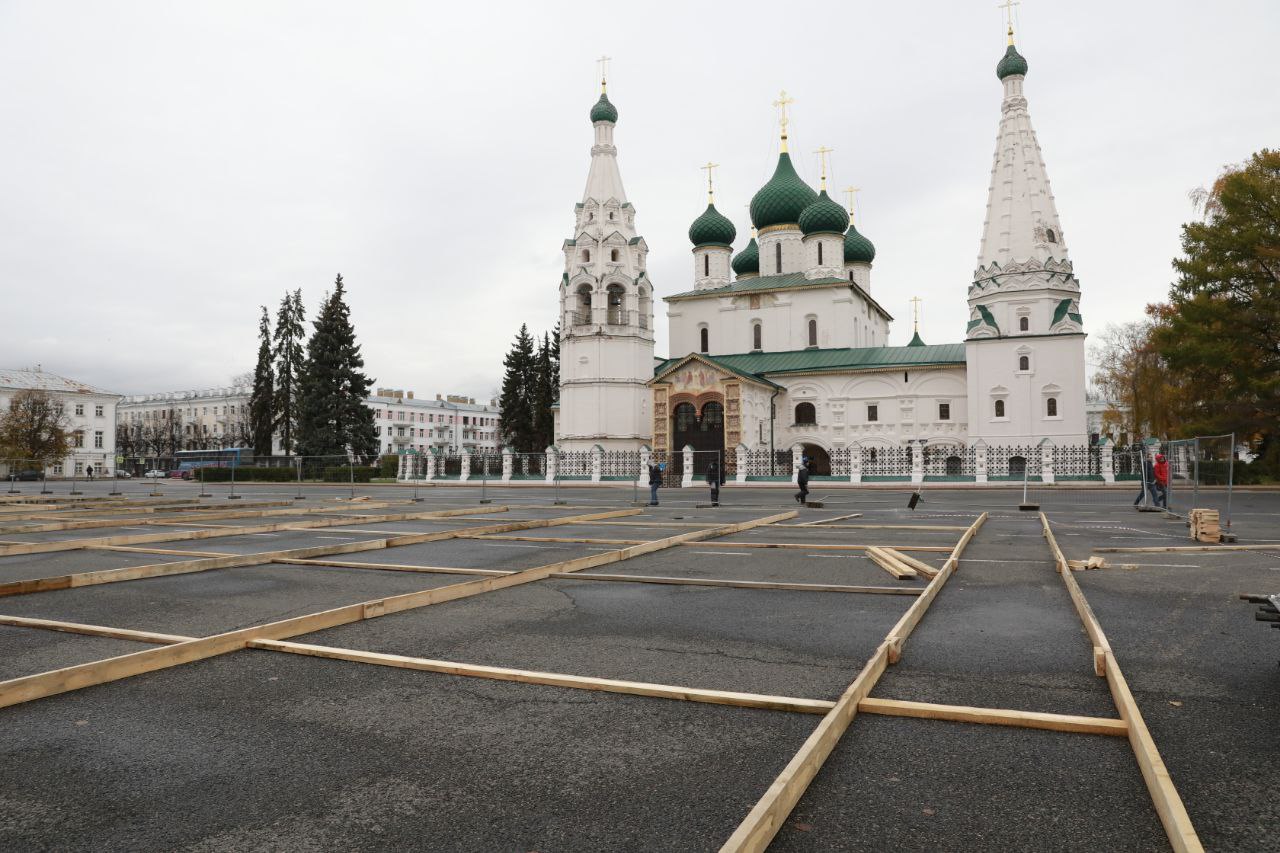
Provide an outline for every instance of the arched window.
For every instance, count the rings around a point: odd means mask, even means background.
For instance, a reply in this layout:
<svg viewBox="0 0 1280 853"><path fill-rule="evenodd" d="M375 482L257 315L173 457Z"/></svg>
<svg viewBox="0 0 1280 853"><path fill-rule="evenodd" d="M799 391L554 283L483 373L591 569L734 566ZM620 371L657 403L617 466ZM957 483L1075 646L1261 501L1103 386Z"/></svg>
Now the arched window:
<svg viewBox="0 0 1280 853"><path fill-rule="evenodd" d="M1057 243L1056 235L1053 229L1047 229L1046 236L1047 242L1052 243Z"/></svg>
<svg viewBox="0 0 1280 853"><path fill-rule="evenodd" d="M810 318L807 323L808 339L808 346L815 347L818 345L818 339L817 322L816 318Z"/></svg>
<svg viewBox="0 0 1280 853"><path fill-rule="evenodd" d="M817 256L818 264L820 267L823 263L823 246L821 242L819 242L817 248Z"/></svg>
<svg viewBox="0 0 1280 853"><path fill-rule="evenodd" d="M1009 458L1009 475L1013 477L1023 477L1026 472L1026 463L1027 461L1025 457L1015 455Z"/></svg>
<svg viewBox="0 0 1280 853"><path fill-rule="evenodd" d="M1019 331L1029 331L1029 318L1025 316L1019 317Z"/></svg>
<svg viewBox="0 0 1280 853"><path fill-rule="evenodd" d="M710 401L704 404L699 421L699 426L702 432L720 432L723 428L723 407L721 403L714 401Z"/></svg>
<svg viewBox="0 0 1280 853"><path fill-rule="evenodd" d="M1049 397L1046 401L1046 415L1049 417L1057 417L1058 411L1057 399L1053 397Z"/></svg>
<svg viewBox="0 0 1280 853"><path fill-rule="evenodd" d="M652 304L649 292L646 287L641 286L638 291L639 299L639 326L643 329L649 329L649 321L652 311Z"/></svg>
<svg viewBox="0 0 1280 853"><path fill-rule="evenodd" d="M675 432L679 433L691 431L697 423L697 413L695 408L691 403L683 402L676 406L673 413Z"/></svg>
<svg viewBox="0 0 1280 853"><path fill-rule="evenodd" d="M775 244L775 258L776 274L782 274L782 246L780 242Z"/></svg>
<svg viewBox="0 0 1280 853"><path fill-rule="evenodd" d="M962 474L963 464L961 457L954 455L946 457L945 464L945 472L947 476L959 476Z"/></svg>
<svg viewBox="0 0 1280 853"><path fill-rule="evenodd" d="M607 289L607 302L608 310L607 323L611 325L624 325L626 321L623 303L625 292L623 286L616 284L610 284Z"/></svg>
<svg viewBox="0 0 1280 853"><path fill-rule="evenodd" d="M700 352L705 353L709 353L709 330L706 326L700 329Z"/></svg>
<svg viewBox="0 0 1280 853"><path fill-rule="evenodd" d="M1019 357L1019 371L1029 371L1029 356L1023 355Z"/></svg>
<svg viewBox="0 0 1280 853"><path fill-rule="evenodd" d="M848 274L848 278L851 283L854 282L854 278L853 271L849 270Z"/></svg>
<svg viewBox="0 0 1280 853"><path fill-rule="evenodd" d="M577 302L573 320L573 325L588 325L591 321L592 297L592 289L590 284L584 283L577 288Z"/></svg>
<svg viewBox="0 0 1280 853"><path fill-rule="evenodd" d="M752 348L755 350L762 350L762 324L757 322L752 325Z"/></svg>
<svg viewBox="0 0 1280 853"><path fill-rule="evenodd" d="M709 254L704 254L704 277L709 277Z"/></svg>
<svg viewBox="0 0 1280 853"><path fill-rule="evenodd" d="M994 417L1001 418L1005 417L1005 401L1002 399L997 399L994 403Z"/></svg>
<svg viewBox="0 0 1280 853"><path fill-rule="evenodd" d="M609 212L608 216L609 220L614 220L615 216L614 212Z"/></svg>
<svg viewBox="0 0 1280 853"><path fill-rule="evenodd" d="M590 261L590 251L585 249L581 252L581 260L585 263Z"/></svg>
<svg viewBox="0 0 1280 853"><path fill-rule="evenodd" d="M619 250L615 248L611 250L611 262L619 262Z"/></svg>
<svg viewBox="0 0 1280 853"><path fill-rule="evenodd" d="M803 402L796 405L795 410L795 425L816 425L816 411L813 403Z"/></svg>

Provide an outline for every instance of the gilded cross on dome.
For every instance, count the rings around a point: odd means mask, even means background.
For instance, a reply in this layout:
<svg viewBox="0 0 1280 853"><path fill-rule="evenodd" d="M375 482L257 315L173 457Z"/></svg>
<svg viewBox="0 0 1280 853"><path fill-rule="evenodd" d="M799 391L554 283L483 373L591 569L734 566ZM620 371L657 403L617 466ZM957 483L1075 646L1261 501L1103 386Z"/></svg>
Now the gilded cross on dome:
<svg viewBox="0 0 1280 853"><path fill-rule="evenodd" d="M787 128L788 124L787 107L796 101L789 97L784 89L780 93L779 98L772 103L773 106L780 108L781 141L782 141L781 150L787 152Z"/></svg>

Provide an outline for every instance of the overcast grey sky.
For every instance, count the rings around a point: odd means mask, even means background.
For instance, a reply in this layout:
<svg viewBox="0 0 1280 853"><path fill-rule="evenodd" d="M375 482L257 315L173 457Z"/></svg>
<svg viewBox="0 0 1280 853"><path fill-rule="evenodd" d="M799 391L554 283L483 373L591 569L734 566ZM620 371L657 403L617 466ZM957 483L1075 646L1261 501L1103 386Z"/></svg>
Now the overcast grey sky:
<svg viewBox="0 0 1280 853"><path fill-rule="evenodd" d="M706 205L700 164L718 162L717 206L738 224L740 249L750 234L745 204L770 175L776 156L775 98L782 87L794 96L792 150L802 175L817 185L816 147L833 147L833 186L860 185L859 228L878 246L871 293L898 319L889 342L903 345L911 335L909 297L923 298L922 335L931 344L963 339L965 298L978 249L1001 96L993 68L1005 48L996 0L811 3L610 3L0 2L0 367L43 364L46 369L124 393L218 386L253 365L259 304L275 309L284 290L302 287L309 318L338 271L344 276L368 369L379 385L487 397L499 384L502 356L521 321L538 332L554 325L562 254L587 172L592 133L587 114L598 93L595 57L611 55L610 94L620 113L616 138L624 182L650 249L650 273L660 296L691 287L688 226ZM1261 147L1280 145L1279 2L1026 0L1020 7L1019 48L1030 64L1026 91L1079 280L1086 331L1131 318L1166 292L1181 225L1194 215L1186 194ZM659 318L658 354L667 355L665 318Z"/></svg>

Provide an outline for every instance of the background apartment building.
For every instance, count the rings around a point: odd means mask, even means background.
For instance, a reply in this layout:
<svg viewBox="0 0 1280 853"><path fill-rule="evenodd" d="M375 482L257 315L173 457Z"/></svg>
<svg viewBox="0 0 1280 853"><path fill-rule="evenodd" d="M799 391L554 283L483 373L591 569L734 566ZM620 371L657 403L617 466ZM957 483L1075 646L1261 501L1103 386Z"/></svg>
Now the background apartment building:
<svg viewBox="0 0 1280 853"><path fill-rule="evenodd" d="M71 452L63 459L50 463L45 470L46 476L84 476L89 466L93 467L95 475L111 473L115 468L117 403L122 396L62 376L44 371L38 367L12 370L0 369L0 408L7 409L14 394L24 390L47 391L59 400L70 423ZM9 466L0 461L0 475L7 474ZM16 467L25 470L21 463L15 463Z"/></svg>
<svg viewBox="0 0 1280 853"><path fill-rule="evenodd" d="M365 402L375 412L375 426L382 454L391 454L410 451L456 453L465 449L471 452L497 452L500 445L499 429L500 411L493 400L488 404L477 404L474 398L456 395L436 395L434 400L415 397L413 391L380 388Z"/></svg>

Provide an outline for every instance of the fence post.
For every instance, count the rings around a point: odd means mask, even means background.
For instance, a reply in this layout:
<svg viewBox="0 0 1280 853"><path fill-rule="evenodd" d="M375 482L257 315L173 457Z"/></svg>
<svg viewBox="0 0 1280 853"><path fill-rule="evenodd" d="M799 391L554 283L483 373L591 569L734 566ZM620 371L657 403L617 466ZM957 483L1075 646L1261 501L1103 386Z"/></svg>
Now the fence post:
<svg viewBox="0 0 1280 853"><path fill-rule="evenodd" d="M924 480L924 472L923 457L924 445L922 440L919 444L909 444L908 446L912 454L911 461L911 482L914 484L921 484Z"/></svg>
<svg viewBox="0 0 1280 853"><path fill-rule="evenodd" d="M648 467L651 463L653 450L647 445L641 445L639 452L639 469L635 482L637 486L642 486L647 487L648 483Z"/></svg>
<svg viewBox="0 0 1280 853"><path fill-rule="evenodd" d="M237 466L236 464L236 460L232 459L230 467L231 471L230 492L227 499L231 500L240 499L240 496L235 494L235 475Z"/></svg>
<svg viewBox="0 0 1280 853"><path fill-rule="evenodd" d="M510 448L504 448L502 452L502 482L506 483L510 481L512 477L514 464L514 457Z"/></svg>
<svg viewBox="0 0 1280 853"><path fill-rule="evenodd" d="M687 488L692 486L693 478L694 456L694 450L691 445L686 444L682 451L683 461L683 471L681 484L681 488Z"/></svg>
<svg viewBox="0 0 1280 853"><path fill-rule="evenodd" d="M604 450L598 443L591 448L591 483L597 483L601 482L602 476L603 458Z"/></svg>
<svg viewBox="0 0 1280 853"><path fill-rule="evenodd" d="M974 453L974 461L975 483L984 483L988 482L988 446L984 440L980 439L973 445Z"/></svg>
<svg viewBox="0 0 1280 853"><path fill-rule="evenodd" d="M204 466L202 465L198 468L200 480L200 492L198 496L202 498L212 496L207 491L205 483L204 472Z"/></svg>
<svg viewBox="0 0 1280 853"><path fill-rule="evenodd" d="M471 452L464 447L461 451L460 468L459 481L464 482L470 480L471 468Z"/></svg>
<svg viewBox="0 0 1280 853"><path fill-rule="evenodd" d="M862 483L862 449L860 444L854 443L850 448L850 483Z"/></svg>
<svg viewBox="0 0 1280 853"><path fill-rule="evenodd" d="M736 469L735 482L739 484L745 484L747 481L747 471L749 455L749 449L745 443L740 442L735 449L735 465Z"/></svg>
<svg viewBox="0 0 1280 853"><path fill-rule="evenodd" d="M70 495L80 495L83 493L77 489L77 475L73 462L73 471L71 485Z"/></svg>
<svg viewBox="0 0 1280 853"><path fill-rule="evenodd" d="M1043 484L1051 484L1055 483L1054 462L1055 447L1050 439L1046 438L1040 442L1041 458L1041 479Z"/></svg>
<svg viewBox="0 0 1280 853"><path fill-rule="evenodd" d="M402 482L409 479L410 460L411 458L408 453L403 453L398 456L397 473L397 481Z"/></svg>
<svg viewBox="0 0 1280 853"><path fill-rule="evenodd" d="M1100 440L1099 447L1099 466L1101 475L1104 483L1110 485L1115 483L1114 466L1114 445L1110 438L1104 437Z"/></svg>
<svg viewBox="0 0 1280 853"><path fill-rule="evenodd" d="M430 481L434 479L436 470L437 456L435 449L429 449L425 457L423 477L426 481Z"/></svg>
<svg viewBox="0 0 1280 853"><path fill-rule="evenodd" d="M557 462L558 448L554 445L550 445L545 450L545 466L546 470L545 477L545 482L554 484L557 480Z"/></svg>
<svg viewBox="0 0 1280 853"><path fill-rule="evenodd" d="M802 446L797 444L792 446L791 450L792 458L792 463L791 484L798 484L798 473L803 461L803 453Z"/></svg>

